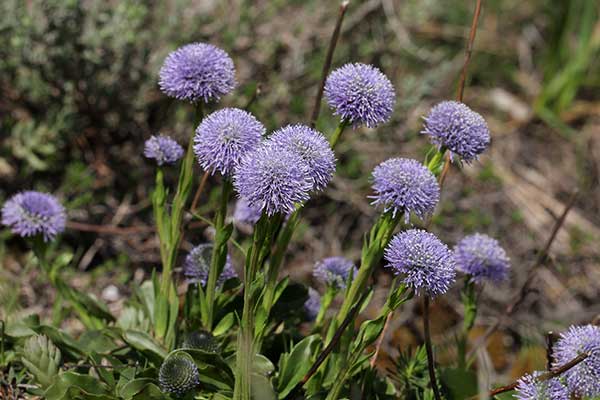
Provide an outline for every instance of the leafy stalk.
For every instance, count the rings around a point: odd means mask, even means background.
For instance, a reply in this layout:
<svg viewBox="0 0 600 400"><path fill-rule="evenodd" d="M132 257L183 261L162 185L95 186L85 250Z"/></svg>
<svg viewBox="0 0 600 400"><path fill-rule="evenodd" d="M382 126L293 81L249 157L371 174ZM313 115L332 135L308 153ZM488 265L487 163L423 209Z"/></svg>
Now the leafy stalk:
<svg viewBox="0 0 600 400"><path fill-rule="evenodd" d="M216 213L214 223L215 233L215 237L209 272L205 291L206 297L206 312L203 316L204 319L203 324L207 330L211 330L213 324L215 300L217 287L216 284L219 276L222 272L226 262L227 256L227 243L232 231L232 225L226 226L225 221L227 211L227 207L233 188L231 182L226 178L222 185L222 191L219 206Z"/></svg>
<svg viewBox="0 0 600 400"><path fill-rule="evenodd" d="M464 287L461 293L461 296L464 308L464 317L463 324L458 341L458 353L459 367L464 368L466 367L466 347L469 334L474 325L477 314L477 298L475 288L475 284L472 279L466 278Z"/></svg>

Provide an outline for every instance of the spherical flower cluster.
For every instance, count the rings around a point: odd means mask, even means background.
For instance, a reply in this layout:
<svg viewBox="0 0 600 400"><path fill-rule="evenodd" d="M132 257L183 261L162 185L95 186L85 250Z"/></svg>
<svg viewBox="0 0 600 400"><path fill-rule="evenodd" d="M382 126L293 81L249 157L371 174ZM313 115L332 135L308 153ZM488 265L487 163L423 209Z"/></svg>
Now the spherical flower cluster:
<svg viewBox="0 0 600 400"><path fill-rule="evenodd" d="M570 400L569 390L562 384L558 378L554 378L543 381L536 380L536 378L543 373L536 370L532 375L526 375L519 379L514 397L520 400Z"/></svg>
<svg viewBox="0 0 600 400"><path fill-rule="evenodd" d="M387 267L392 269L395 274L401 274L405 276L404 281L408 286L414 288L417 293L424 292L433 297L444 293L448 290L455 279L455 268L451 250L433 234L420 229L412 229L397 234L391 241L385 250L385 258L388 263Z"/></svg>
<svg viewBox="0 0 600 400"><path fill-rule="evenodd" d="M217 171L226 176L230 176L244 155L257 147L265 133L265 128L253 115L243 110L235 108L226 108L208 115L197 128L194 138L194 151L202 168L212 173Z"/></svg>
<svg viewBox="0 0 600 400"><path fill-rule="evenodd" d="M184 150L176 141L169 137L161 135L157 136L153 136L147 140L146 140L144 148L144 156L150 159L154 159L159 166L166 164L174 164L183 156Z"/></svg>
<svg viewBox="0 0 600 400"><path fill-rule="evenodd" d="M356 126L363 125L372 128L389 120L394 108L396 99L393 86L387 77L378 69L370 65L356 63L354 64L347 64L332 72L327 79L324 90L325 96L330 107L334 109L334 113L340 116L343 120Z"/></svg>
<svg viewBox="0 0 600 400"><path fill-rule="evenodd" d="M351 274L354 277L357 273L357 269L352 261L343 257L335 256L326 258L316 263L312 273L314 277L321 282L329 286L339 289L345 289L347 282Z"/></svg>
<svg viewBox="0 0 600 400"><path fill-rule="evenodd" d="M169 54L159 72L159 87L168 96L192 102L217 100L222 96L227 94L235 88L236 84L234 63L226 52L219 48L205 43L191 43L183 46Z"/></svg>
<svg viewBox="0 0 600 400"><path fill-rule="evenodd" d="M414 159L394 158L383 162L376 167L373 172L373 189L375 193L373 204L383 206L386 212L391 210L393 214L404 213L406 222L408 222L411 211L421 218L433 212L439 200L440 190L437 180L430 170Z"/></svg>
<svg viewBox="0 0 600 400"><path fill-rule="evenodd" d="M327 139L319 132L307 126L298 124L296 125L289 125L274 132L269 138L270 141L283 148L287 148L294 152L298 153L308 166L310 177L313 182L313 190L322 190L328 185L332 178L335 171L335 156Z"/></svg>
<svg viewBox="0 0 600 400"><path fill-rule="evenodd" d="M321 304L321 297L319 293L313 288L309 288L308 293L308 298L304 304L304 309L307 317L309 321L315 320L320 310Z"/></svg>
<svg viewBox="0 0 600 400"><path fill-rule="evenodd" d="M194 331L188 334L183 341L182 348L191 349L197 349L202 350L206 352L216 353L220 351L220 346L218 342L215 338L210 332L202 330L197 330L199 331Z"/></svg>
<svg viewBox="0 0 600 400"><path fill-rule="evenodd" d="M313 184L308 166L298 153L266 141L255 150L246 155L242 160L234 175L234 186L240 198L245 199L250 206L258 209L270 216L279 213L285 215L290 214L294 211L297 204L308 200Z"/></svg>
<svg viewBox="0 0 600 400"><path fill-rule="evenodd" d="M49 241L55 238L55 236L63 232L66 224L66 213L65 209L57 199L51 194L34 191L24 191L13 196L7 201L2 208L2 224L11 228L12 232L22 237L28 237L42 235L44 241Z"/></svg>
<svg viewBox="0 0 600 400"><path fill-rule="evenodd" d="M180 351L169 355L161 365L158 378L160 387L162 391L176 396L181 397L198 386L200 382L199 377L200 377L198 369L191 356L183 351Z"/></svg>
<svg viewBox="0 0 600 400"><path fill-rule="evenodd" d="M193 283L198 283L202 286L206 285L208 278L213 248L213 244L208 243L195 246L186 257L183 266L183 273L188 282ZM226 262L223 270L217 280L217 286L221 286L229 279L237 277L237 274L231 262L230 256L227 254Z"/></svg>
<svg viewBox="0 0 600 400"><path fill-rule="evenodd" d="M510 261L505 251L500 245L498 241L486 235L477 233L465 237L454 247L454 257L457 269L462 272L469 275L472 280L479 283L483 281L488 280L494 283L505 281L508 277L510 266Z"/></svg>
<svg viewBox="0 0 600 400"><path fill-rule="evenodd" d="M233 220L237 223L251 226L256 224L260 218L262 214L261 209L257 207L252 207L245 199L241 198L236 201L236 203L233 216Z"/></svg>
<svg viewBox="0 0 600 400"><path fill-rule="evenodd" d="M445 101L438 104L432 108L429 114L425 119L425 125L422 133L429 135L433 144L448 149L452 155L457 155L463 160L468 163L477 158L488 146L490 142L490 135L487 124L481 115L473 111L463 103L452 101Z"/></svg>
<svg viewBox="0 0 600 400"><path fill-rule="evenodd" d="M573 393L580 397L587 397L592 398L600 395L600 327L589 324L582 326L572 326L566 333L562 333L553 350L554 360L555 358L554 367L558 367L567 363L583 353L587 353L589 357L564 373L563 375L566 379L567 386Z"/></svg>

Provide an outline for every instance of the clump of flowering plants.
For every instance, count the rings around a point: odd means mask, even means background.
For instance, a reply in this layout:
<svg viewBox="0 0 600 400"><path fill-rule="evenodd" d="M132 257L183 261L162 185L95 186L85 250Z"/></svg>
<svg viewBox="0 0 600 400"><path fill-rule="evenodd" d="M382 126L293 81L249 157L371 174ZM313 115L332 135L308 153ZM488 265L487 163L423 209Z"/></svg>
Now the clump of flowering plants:
<svg viewBox="0 0 600 400"><path fill-rule="evenodd" d="M371 203L378 213L370 230L365 233L360 259L354 261L339 253L314 262L313 276L320 287L308 287L281 276L285 253L306 207L311 207L311 198L325 190L335 175L337 160L335 152L345 130L364 126L373 130L391 119L397 99L393 84L378 67L352 62L330 72L321 89L339 125L327 135L306 124L290 124L268 133L258 117L239 108L223 108L205 115L205 111L236 88L234 61L225 51L207 43L190 43L170 53L160 71L158 84L165 95L194 104L198 122L185 147L163 134L150 137L140 151L156 168L152 203L161 263L148 280L135 287L123 310L116 316L99 300L68 285L60 272L71 262L72 254L56 254L53 246L67 226L67 211L55 195L29 190L14 194L2 207L2 224L29 243L40 267L58 294L55 318L50 324L33 317L23 321L1 321L0 363L25 380L27 393L49 399L212 399L216 400L327 399L465 399L478 394L472 382L474 358L467 350L469 334L476 320L480 285L498 284L510 278L510 261L500 242L482 233L470 234L451 247L428 229L442 194L444 176L452 162L472 164L491 142L485 119L460 101L442 101L424 119L423 133L430 138L430 149L424 162L398 156L383 161L373 169ZM600 395L600 328L592 325L572 327L554 344L550 370L530 372L512 385L492 390L491 396L511 391L516 399L594 398ZM398 378L375 370L378 344L393 313L411 299L423 299L424 346L398 359ZM429 305L431 300L446 295L458 278L463 280L464 322L455 340L457 359L451 367L437 366L429 332ZM220 192L211 220L189 208L197 169L219 178ZM384 304L373 319L358 319L373 295L371 276L380 267L394 276ZM180 248L186 217L209 221L215 233L211 242L196 243L186 255ZM86 330L76 338L58 328L62 305L75 312ZM167 169L180 171L177 183L167 181ZM244 266L235 266L231 252L241 252Z"/></svg>

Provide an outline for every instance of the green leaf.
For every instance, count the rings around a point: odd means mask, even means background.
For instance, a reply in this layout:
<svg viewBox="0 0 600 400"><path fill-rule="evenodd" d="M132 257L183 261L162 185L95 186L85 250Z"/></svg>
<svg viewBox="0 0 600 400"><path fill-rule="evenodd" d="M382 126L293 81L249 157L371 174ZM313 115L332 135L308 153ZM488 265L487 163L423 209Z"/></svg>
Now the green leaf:
<svg viewBox="0 0 600 400"><path fill-rule="evenodd" d="M49 387L43 396L48 400L61 400L81 398L88 399L96 398L107 399L116 399L110 396L110 393L104 384L92 376L79 374L74 372L66 372L59 375L54 383Z"/></svg>
<svg viewBox="0 0 600 400"><path fill-rule="evenodd" d="M53 381L58 373L61 360L61 352L46 336L40 335L36 335L27 339L25 343L21 360L25 366L34 376L37 383L43 388L47 388Z"/></svg>
<svg viewBox="0 0 600 400"><path fill-rule="evenodd" d="M155 380L150 378L139 378L130 381L126 383L123 387L119 388L117 392L118 396L126 399L130 399L145 389L149 384L154 384Z"/></svg>
<svg viewBox="0 0 600 400"><path fill-rule="evenodd" d="M214 336L220 336L229 333L235 322L235 316L233 312L230 312L222 318L212 332Z"/></svg>
<svg viewBox="0 0 600 400"><path fill-rule="evenodd" d="M52 326L41 325L33 328L37 333L48 337L61 351L63 355L68 356L73 359L78 359L86 353L82 350L77 342L70 336L66 333Z"/></svg>
<svg viewBox="0 0 600 400"><path fill-rule="evenodd" d="M478 390L477 377L474 371L456 368L446 368L441 370L440 376L440 380L443 387L448 394L449 400L460 400L469 398L478 395Z"/></svg>
<svg viewBox="0 0 600 400"><path fill-rule="evenodd" d="M158 366L167 355L166 351L158 342L145 332L130 330L122 332L122 337L125 342L137 350L141 352L151 361Z"/></svg>
<svg viewBox="0 0 600 400"><path fill-rule="evenodd" d="M294 346L289 353L282 354L279 363L279 373L277 389L280 399L285 398L289 393L301 380L311 367L316 356L316 350L321 341L320 335L312 335L303 339Z"/></svg>
<svg viewBox="0 0 600 400"><path fill-rule="evenodd" d="M262 375L256 374L252 374L251 395L253 400L277 400L277 395L269 379Z"/></svg>

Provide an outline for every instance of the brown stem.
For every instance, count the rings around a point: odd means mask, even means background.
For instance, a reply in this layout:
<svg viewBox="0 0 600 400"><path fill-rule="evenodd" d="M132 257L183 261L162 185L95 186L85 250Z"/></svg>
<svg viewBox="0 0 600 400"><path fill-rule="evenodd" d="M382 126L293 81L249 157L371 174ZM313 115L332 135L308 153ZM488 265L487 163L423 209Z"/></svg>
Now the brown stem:
<svg viewBox="0 0 600 400"><path fill-rule="evenodd" d="M567 371L582 362L590 356L586 353L582 353L570 361L563 365L546 373L542 374L535 378L537 381L542 382L556 377ZM518 385L518 380L508 385L500 387L490 391L489 397L492 397L501 393L507 392L515 389Z"/></svg>
<svg viewBox="0 0 600 400"><path fill-rule="evenodd" d="M429 375L430 379L430 383L433 390L435 399L437 400L441 400L441 396L437 384L435 369L435 364L431 340L430 326L429 315L429 310L430 298L426 293L423 297L423 315L424 337L427 355Z"/></svg>
<svg viewBox="0 0 600 400"><path fill-rule="evenodd" d="M326 79L331 66L333 56L340 32L344 16L350 2L346 0L341 3L339 12L335 27L330 40L328 49L322 71L320 83L314 105L310 122L310 126L314 128L320 112L320 108Z"/></svg>
<svg viewBox="0 0 600 400"><path fill-rule="evenodd" d="M540 252L529 272L527 277L520 289L518 294L510 304L508 304L503 314L496 320L494 324L489 327L484 334L475 344L467 355L470 359L478 348L486 344L491 335L498 330L504 320L512 315L524 301L529 291L537 270L546 260L550 249L560 229L563 225L569 212L574 205L577 199L579 191L575 190L571 195L561 215L555 223L550 235L543 248Z"/></svg>
<svg viewBox="0 0 600 400"><path fill-rule="evenodd" d="M463 102L464 89L466 82L467 71L470 61L473 49L474 42L476 34L479 17L481 12L482 0L477 0L472 22L471 28L466 48L464 61L462 70L458 86L457 93L457 99L459 102Z"/></svg>
<svg viewBox="0 0 600 400"><path fill-rule="evenodd" d="M304 384L308 382L312 376L316 373L322 364L337 345L347 327L354 319L369 294L369 290L368 289L350 311L336 331L328 345L325 348L319 355L315 362L300 382L292 390L288 396L288 398L292 398L294 394L298 392Z"/></svg>
<svg viewBox="0 0 600 400"><path fill-rule="evenodd" d="M549 331L546 336L546 349L547 369L551 371L553 359L553 350L554 346L559 336L552 331Z"/></svg>
<svg viewBox="0 0 600 400"><path fill-rule="evenodd" d="M207 170L203 175L201 179L197 190L194 196L190 210L192 214L193 213L195 212L200 199L202 193L206 184L209 174Z"/></svg>
<svg viewBox="0 0 600 400"><path fill-rule="evenodd" d="M378 356L382 345L385 339L385 335L388 328L391 320L393 316L393 312L389 312L387 316L385 324L379 337L376 344L375 351L370 361L370 364L371 368L375 368L377 361Z"/></svg>

